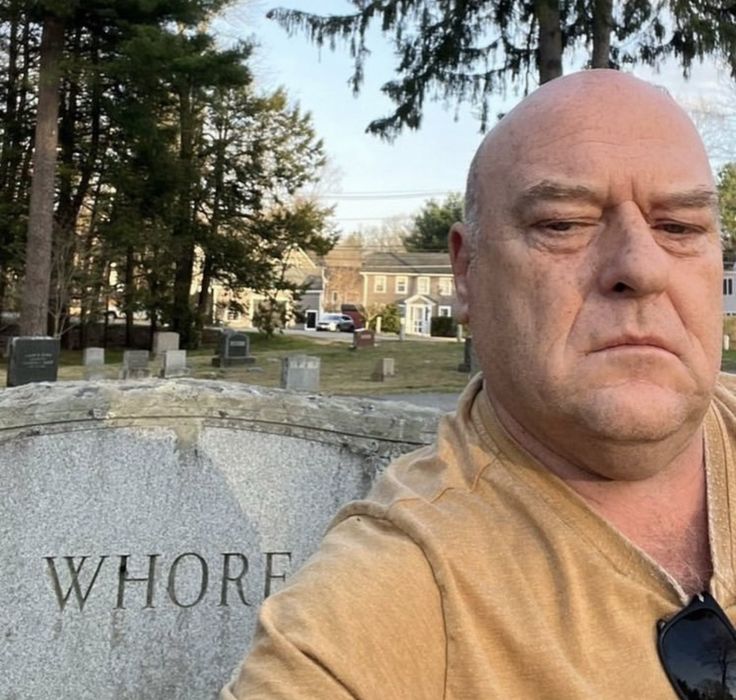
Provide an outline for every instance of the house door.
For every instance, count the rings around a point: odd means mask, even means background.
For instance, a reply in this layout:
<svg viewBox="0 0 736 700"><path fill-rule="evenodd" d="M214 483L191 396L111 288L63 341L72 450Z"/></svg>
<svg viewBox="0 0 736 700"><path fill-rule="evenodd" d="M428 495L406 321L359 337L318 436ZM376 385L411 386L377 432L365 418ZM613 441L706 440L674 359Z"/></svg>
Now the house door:
<svg viewBox="0 0 736 700"><path fill-rule="evenodd" d="M305 317L305 329L310 330L308 329L314 330L316 328L318 313L316 310L307 310Z"/></svg>
<svg viewBox="0 0 736 700"><path fill-rule="evenodd" d="M431 314L431 310L429 306L421 305L409 305L409 312L408 327L411 334L428 335L430 331Z"/></svg>

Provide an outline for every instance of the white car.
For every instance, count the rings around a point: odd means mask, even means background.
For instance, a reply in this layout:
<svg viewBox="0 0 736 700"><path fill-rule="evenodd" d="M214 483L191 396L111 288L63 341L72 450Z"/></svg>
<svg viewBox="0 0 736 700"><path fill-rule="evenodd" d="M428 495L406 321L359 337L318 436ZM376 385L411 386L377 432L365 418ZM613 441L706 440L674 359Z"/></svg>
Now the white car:
<svg viewBox="0 0 736 700"><path fill-rule="evenodd" d="M316 325L316 331L338 331L352 332L354 329L354 323L351 317L345 314L333 313L328 313L319 318Z"/></svg>

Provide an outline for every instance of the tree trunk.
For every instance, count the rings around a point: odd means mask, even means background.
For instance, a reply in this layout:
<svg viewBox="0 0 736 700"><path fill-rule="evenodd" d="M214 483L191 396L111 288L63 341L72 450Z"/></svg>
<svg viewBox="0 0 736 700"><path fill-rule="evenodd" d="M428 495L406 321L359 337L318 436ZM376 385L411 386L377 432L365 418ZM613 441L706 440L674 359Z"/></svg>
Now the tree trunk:
<svg viewBox="0 0 736 700"><path fill-rule="evenodd" d="M538 26L538 48L537 63L540 85L562 75L562 40L560 22L560 14L559 3L554 0L535 0L534 8Z"/></svg>
<svg viewBox="0 0 736 700"><path fill-rule="evenodd" d="M34 161L26 252L25 278L23 286L20 325L21 335L45 335L47 331L48 300L50 283L54 200L59 101L60 65L63 50L64 26L59 18L49 15L44 20L41 44L38 109L35 134Z"/></svg>
<svg viewBox="0 0 736 700"><path fill-rule="evenodd" d="M188 349L196 345L194 329L194 315L191 307L190 298L195 256L195 245L193 233L192 208L193 159L194 153L194 112L190 85L184 85L179 92L180 144L179 160L181 169L182 183L179 192L177 217L174 223L173 234L176 259L172 316L172 326L174 331L180 334L181 347Z"/></svg>
<svg viewBox="0 0 736 700"><path fill-rule="evenodd" d="M595 0L593 11L593 46L591 68L610 68L610 37L613 24L613 0Z"/></svg>
<svg viewBox="0 0 736 700"><path fill-rule="evenodd" d="M135 272L135 268L134 251L132 246L128 246L126 251L125 274L124 306L125 318L125 348L133 348L133 327L134 323L133 310L133 304L135 292L135 282L134 278Z"/></svg>
<svg viewBox="0 0 736 700"><path fill-rule="evenodd" d="M209 289L212 281L212 257L206 254L203 266L201 286L199 294L197 310L197 327L200 333L200 337L205 324L206 319L211 320L211 301Z"/></svg>

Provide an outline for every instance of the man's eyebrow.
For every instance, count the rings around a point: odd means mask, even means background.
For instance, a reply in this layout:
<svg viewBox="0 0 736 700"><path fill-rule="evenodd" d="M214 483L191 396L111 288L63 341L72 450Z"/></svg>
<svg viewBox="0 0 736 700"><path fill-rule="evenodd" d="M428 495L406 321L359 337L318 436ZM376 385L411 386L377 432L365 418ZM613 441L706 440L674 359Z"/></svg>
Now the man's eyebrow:
<svg viewBox="0 0 736 700"><path fill-rule="evenodd" d="M514 209L519 213L534 202L545 200L580 200L597 203L602 199L598 192L584 185L570 184L549 180L543 180L526 188L519 194L514 203Z"/></svg>
<svg viewBox="0 0 736 700"><path fill-rule="evenodd" d="M692 190L679 192L664 193L654 198L653 203L658 206L669 208L712 208L717 214L719 211L719 197L717 192L713 190L705 188L697 188Z"/></svg>

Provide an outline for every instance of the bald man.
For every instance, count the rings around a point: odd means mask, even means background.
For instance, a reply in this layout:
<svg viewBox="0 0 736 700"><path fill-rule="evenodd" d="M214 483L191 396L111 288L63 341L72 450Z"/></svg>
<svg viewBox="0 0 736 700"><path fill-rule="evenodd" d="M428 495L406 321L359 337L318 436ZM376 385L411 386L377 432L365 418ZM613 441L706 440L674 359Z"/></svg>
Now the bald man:
<svg viewBox="0 0 736 700"><path fill-rule="evenodd" d="M703 146L690 120L664 91L616 71L588 71L549 82L519 104L486 137L472 163L467 188L466 223L454 225L449 239L461 319L469 321L482 372L464 391L455 414L442 420L435 445L402 457L378 480L367 499L342 509L318 552L286 588L265 602L251 655L222 697L233 700L317 698L404 699L659 699L736 697L736 641L726 615L736 612L733 532L736 528L734 447L736 404L728 378L718 376L720 364L722 262L715 188Z"/></svg>

